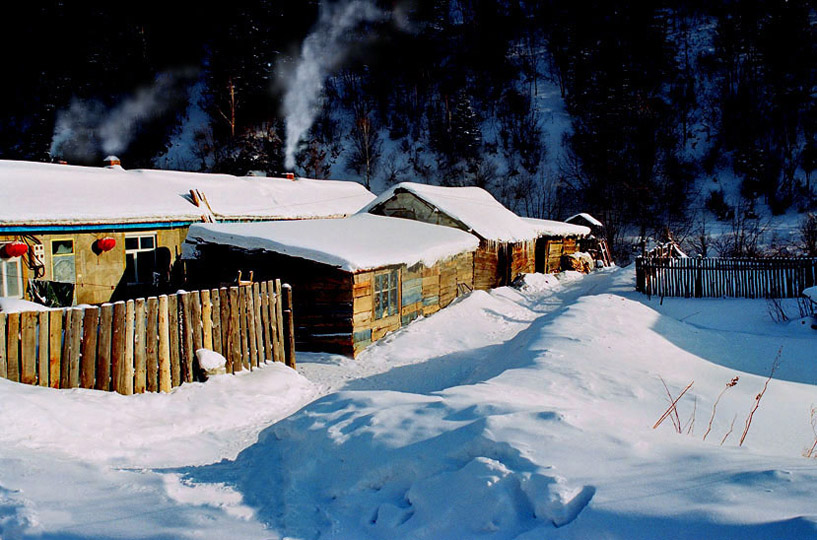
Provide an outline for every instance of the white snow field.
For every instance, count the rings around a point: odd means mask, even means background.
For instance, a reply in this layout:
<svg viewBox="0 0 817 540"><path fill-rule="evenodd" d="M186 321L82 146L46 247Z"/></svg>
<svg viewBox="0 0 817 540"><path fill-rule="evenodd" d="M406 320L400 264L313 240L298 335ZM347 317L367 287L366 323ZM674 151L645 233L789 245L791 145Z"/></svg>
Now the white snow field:
<svg viewBox="0 0 817 540"><path fill-rule="evenodd" d="M815 442L811 412L817 401L817 332L797 316L787 323L773 323L762 300L647 299L633 291L633 270L625 267L583 277L528 275L522 288L474 292L433 316L421 319L372 346L356 360L323 354L299 354L299 374L277 364L236 376L215 376L206 383L185 384L168 395L121 396L87 390L59 391L0 382L0 535L4 539L215 538L448 539L817 538L817 461L803 456ZM678 413L652 429L669 404L662 378L675 398L693 380L694 384L678 403ZM738 442L779 350L780 364L762 397L742 446ZM703 439L720 393L710 433Z"/></svg>

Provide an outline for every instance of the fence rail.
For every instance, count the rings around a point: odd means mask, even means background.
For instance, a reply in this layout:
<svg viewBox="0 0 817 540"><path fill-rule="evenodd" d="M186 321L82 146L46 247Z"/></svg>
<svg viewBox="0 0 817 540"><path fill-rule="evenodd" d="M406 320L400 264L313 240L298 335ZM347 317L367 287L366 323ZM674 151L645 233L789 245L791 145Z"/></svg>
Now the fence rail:
<svg viewBox="0 0 817 540"><path fill-rule="evenodd" d="M744 258L666 258L638 257L636 261L636 289L644 294L671 297L733 297L756 298L790 298L799 296L803 289L817 284L817 258L774 258L766 259Z"/></svg>
<svg viewBox="0 0 817 540"><path fill-rule="evenodd" d="M0 313L0 377L28 384L58 388L93 388L126 394L168 391L172 388L195 379L195 351L202 348L213 350L225 356L227 373L250 370L269 360L285 362L294 368L295 360L291 337L293 328L291 289L277 280L248 285L180 293L93 306L69 308L36 312Z"/></svg>

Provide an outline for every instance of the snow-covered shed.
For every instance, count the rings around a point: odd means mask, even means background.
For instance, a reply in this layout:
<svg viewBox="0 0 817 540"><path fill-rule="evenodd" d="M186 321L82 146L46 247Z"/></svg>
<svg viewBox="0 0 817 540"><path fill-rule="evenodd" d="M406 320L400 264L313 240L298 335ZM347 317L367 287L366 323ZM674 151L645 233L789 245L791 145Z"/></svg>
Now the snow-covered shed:
<svg viewBox="0 0 817 540"><path fill-rule="evenodd" d="M361 212L403 218L455 228L471 233L479 238L480 244L475 257L475 288L486 289L509 284L518 274L534 272L535 267L535 243L539 234L534 227L506 208L484 189L476 187L445 187L406 182L395 185L367 205Z"/></svg>
<svg viewBox="0 0 817 540"><path fill-rule="evenodd" d="M590 234L590 228L585 226L550 220L531 218L521 218L527 223L534 227L538 234L535 250L535 271L541 273L550 273L557 272L562 269L562 257L572 255L579 250L579 241Z"/></svg>
<svg viewBox="0 0 817 540"><path fill-rule="evenodd" d="M112 157L105 168L0 160L0 246L12 246L0 249L0 296L45 300L63 304L104 302L113 299L146 295L177 287L183 277L178 262L189 224L204 221L233 221L341 217L354 213L375 197L360 184L339 181L254 177L153 170L126 170Z"/></svg>
<svg viewBox="0 0 817 540"><path fill-rule="evenodd" d="M241 270L246 276L251 270L257 280L278 278L292 285L295 308L296 338L300 348L355 355L368 345L419 316L433 313L474 287L474 254L479 242L476 237L458 230L412 221L359 213L345 219L241 223L195 224L190 227L185 251L193 284L210 287L218 284Z"/></svg>
<svg viewBox="0 0 817 540"><path fill-rule="evenodd" d="M589 227L592 234L596 236L603 236L604 224L593 216L587 213L578 213L566 219L565 222L571 224Z"/></svg>

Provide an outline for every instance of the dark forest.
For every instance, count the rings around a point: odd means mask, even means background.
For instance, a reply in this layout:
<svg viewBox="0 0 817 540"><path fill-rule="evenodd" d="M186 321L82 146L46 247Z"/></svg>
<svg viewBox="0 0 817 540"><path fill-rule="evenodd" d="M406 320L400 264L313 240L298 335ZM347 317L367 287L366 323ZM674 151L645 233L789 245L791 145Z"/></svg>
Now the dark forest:
<svg viewBox="0 0 817 540"><path fill-rule="evenodd" d="M752 214L760 204L773 214L813 209L815 189L810 177L817 167L817 54L814 5L804 0L657 2L463 0L299 2L256 0L206 6L200 3L106 3L96 6L63 2L35 2L7 8L8 31L2 35L4 83L0 88L0 158L98 165L107 153L117 153L127 168L152 167L244 174L255 169L278 175L289 169L310 177L341 177L356 180L375 190L402 180L485 187L514 211L536 217L562 218L576 211L589 211L605 221L614 242L625 227L643 236L659 230L688 230L702 207L723 220ZM540 105L544 91L554 91L570 123L557 138L548 135L547 115ZM293 131L297 97L308 114L287 164L288 129ZM317 59L317 81L298 76L309 43ZM712 187L725 175L740 184L738 199ZM164 160L173 144L186 144L184 159ZM192 123L195 128L185 139L179 133ZM309 102L308 85L313 84L316 97Z"/></svg>

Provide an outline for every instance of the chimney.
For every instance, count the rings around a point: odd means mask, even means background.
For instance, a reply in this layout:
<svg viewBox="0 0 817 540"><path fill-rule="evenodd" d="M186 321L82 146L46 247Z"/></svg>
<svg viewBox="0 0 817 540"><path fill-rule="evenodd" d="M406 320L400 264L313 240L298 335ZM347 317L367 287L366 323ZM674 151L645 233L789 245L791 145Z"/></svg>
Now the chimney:
<svg viewBox="0 0 817 540"><path fill-rule="evenodd" d="M285 173L285 178L289 180L296 180L296 177L294 173L292 172L289 172Z"/></svg>
<svg viewBox="0 0 817 540"><path fill-rule="evenodd" d="M104 163L105 167L110 169L117 168L121 168L121 160L117 157L113 155L110 155L104 159Z"/></svg>

